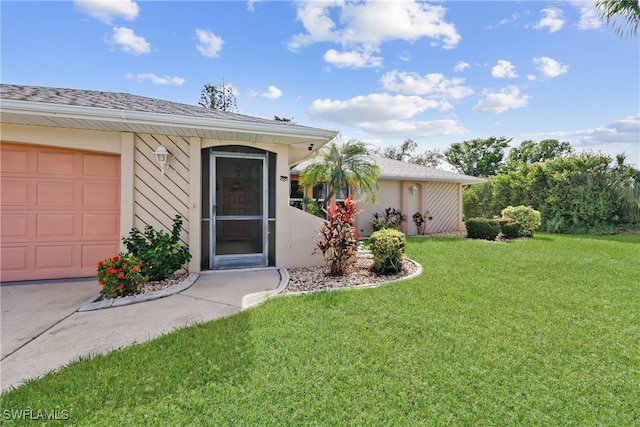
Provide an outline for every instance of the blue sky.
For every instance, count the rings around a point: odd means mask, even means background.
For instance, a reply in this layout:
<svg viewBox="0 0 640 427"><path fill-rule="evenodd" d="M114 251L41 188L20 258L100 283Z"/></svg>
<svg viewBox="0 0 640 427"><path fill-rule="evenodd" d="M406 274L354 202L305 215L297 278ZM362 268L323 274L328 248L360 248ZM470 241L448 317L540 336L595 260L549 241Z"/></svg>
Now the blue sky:
<svg viewBox="0 0 640 427"><path fill-rule="evenodd" d="M451 143L493 136L513 137L513 147L524 141L551 138L572 142L574 149L600 151L611 156L625 151L628 163L640 166L640 38L620 38L594 15L591 1L447 1L443 2L389 1L354 2L214 1L175 2L169 1L94 0L86 1L1 1L1 81L7 83L124 92L196 105L204 83L219 84L223 79L235 87L239 113L268 118L275 116L293 117L298 124L340 130L346 138L357 138L375 146L398 145L408 137L419 143L420 149L446 149Z"/></svg>

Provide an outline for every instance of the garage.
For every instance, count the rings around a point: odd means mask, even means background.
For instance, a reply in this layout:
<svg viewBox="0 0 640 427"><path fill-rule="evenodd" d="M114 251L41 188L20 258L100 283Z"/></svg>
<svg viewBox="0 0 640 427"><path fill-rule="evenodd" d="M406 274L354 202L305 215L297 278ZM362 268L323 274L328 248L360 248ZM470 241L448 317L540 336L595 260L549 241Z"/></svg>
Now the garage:
<svg viewBox="0 0 640 427"><path fill-rule="evenodd" d="M120 156L101 153L4 142L0 144L1 167L0 174L1 191L0 196L1 219L0 230L0 270L2 282L96 276L96 262L119 252L120 226Z"/></svg>

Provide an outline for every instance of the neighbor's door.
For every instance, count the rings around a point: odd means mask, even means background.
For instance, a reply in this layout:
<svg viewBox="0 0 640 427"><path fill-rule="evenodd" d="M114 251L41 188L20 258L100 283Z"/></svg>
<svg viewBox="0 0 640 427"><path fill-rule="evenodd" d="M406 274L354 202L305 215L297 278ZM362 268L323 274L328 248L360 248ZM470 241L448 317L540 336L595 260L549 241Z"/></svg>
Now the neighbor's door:
<svg viewBox="0 0 640 427"><path fill-rule="evenodd" d="M213 152L211 159L211 176L212 202L211 211L210 268L215 269L226 268L259 267L267 265L267 217L265 207L267 203L267 164L265 155Z"/></svg>

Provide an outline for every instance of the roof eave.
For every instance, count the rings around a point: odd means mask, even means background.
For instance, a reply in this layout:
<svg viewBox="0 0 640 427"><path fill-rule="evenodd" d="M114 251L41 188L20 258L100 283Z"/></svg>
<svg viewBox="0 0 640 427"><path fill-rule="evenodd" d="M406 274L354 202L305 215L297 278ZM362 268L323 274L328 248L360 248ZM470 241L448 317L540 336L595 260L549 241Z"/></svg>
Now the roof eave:
<svg viewBox="0 0 640 427"><path fill-rule="evenodd" d="M155 113L126 110L68 105L7 99L1 99L0 104L0 112L39 116L56 117L84 120L104 121L135 124L166 126L185 128L258 133L264 135L300 138L310 141L321 141L326 142L336 137L339 132L309 127L266 123L254 123L245 121Z"/></svg>
<svg viewBox="0 0 640 427"><path fill-rule="evenodd" d="M486 181L485 179L463 175L459 177L448 177L426 176L397 175L382 174L379 179L383 179L405 181L421 181L440 182L457 183L469 185L470 184L476 184L481 183Z"/></svg>

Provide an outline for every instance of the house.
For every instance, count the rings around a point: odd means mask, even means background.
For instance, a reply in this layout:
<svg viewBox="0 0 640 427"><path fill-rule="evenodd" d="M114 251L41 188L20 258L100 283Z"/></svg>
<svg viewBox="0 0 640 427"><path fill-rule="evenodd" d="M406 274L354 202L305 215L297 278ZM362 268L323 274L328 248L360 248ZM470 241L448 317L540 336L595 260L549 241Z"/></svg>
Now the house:
<svg viewBox="0 0 640 427"><path fill-rule="evenodd" d="M484 179L424 166L376 156L368 156L382 169L378 181L380 188L376 196L375 204L360 203L358 207L362 211L357 219L361 236L369 236L373 231L370 223L375 213L381 213L388 207L398 209L409 218L402 225L402 231L408 235L418 235L419 231L411 218L417 211L427 218L425 232L430 234L465 230L462 215L462 193L464 186L482 182ZM292 193L290 198L293 206L301 207L303 194L296 188L300 172L314 160L309 160L293 168L291 172ZM322 188L318 187L306 197L323 200Z"/></svg>
<svg viewBox="0 0 640 427"><path fill-rule="evenodd" d="M170 230L176 214L183 218L182 243L189 246L192 258L188 266L190 271L231 268L275 266L290 267L317 265L322 262L320 255L312 255L315 235L323 221L289 205L289 170L300 162L314 156L319 148L335 137L337 132L291 124L122 93L2 84L0 88L1 226L0 245L1 281L10 281L95 276L97 262L125 250L120 239L134 227L141 230L148 224L158 230ZM165 165L162 153L169 154Z"/></svg>

